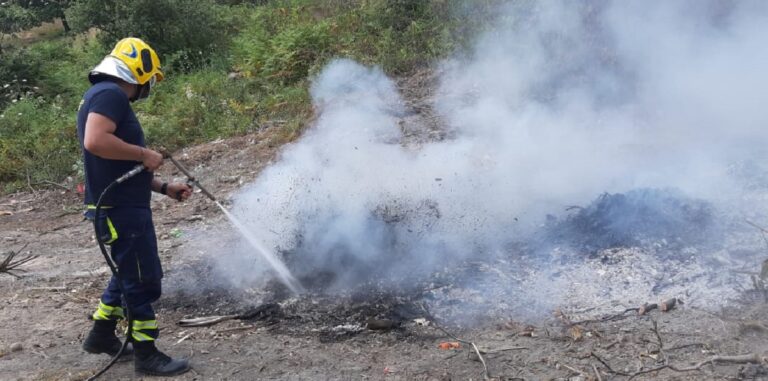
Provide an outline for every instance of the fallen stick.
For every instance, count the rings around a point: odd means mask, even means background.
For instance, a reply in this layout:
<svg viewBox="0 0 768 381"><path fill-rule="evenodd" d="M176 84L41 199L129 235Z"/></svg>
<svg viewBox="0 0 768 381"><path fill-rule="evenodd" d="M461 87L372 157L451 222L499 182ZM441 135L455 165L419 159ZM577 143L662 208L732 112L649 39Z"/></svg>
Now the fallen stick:
<svg viewBox="0 0 768 381"><path fill-rule="evenodd" d="M591 364L591 366L595 374L597 381L602 381L602 378L597 368L594 364Z"/></svg>
<svg viewBox="0 0 768 381"><path fill-rule="evenodd" d="M488 381L491 379L487 365L487 364L476 344L474 342L458 338L454 335L443 328L437 323L437 319L430 313L424 304L421 304L421 307L430 319L432 322L431 326L441 331L448 336L453 339L464 344L471 345L483 367L484 371L484 380Z"/></svg>
<svg viewBox="0 0 768 381"><path fill-rule="evenodd" d="M576 373L585 378L587 378L585 373L573 367L561 362L558 362L558 364L562 366L575 373Z"/></svg>
<svg viewBox="0 0 768 381"><path fill-rule="evenodd" d="M188 338L193 335L193 332L190 332L190 333L186 335L180 339L174 344L173 344L174 346L179 344L186 340Z"/></svg>
<svg viewBox="0 0 768 381"><path fill-rule="evenodd" d="M215 331L216 334L228 333L233 332L242 331L254 328L254 326L244 326L242 327L234 327Z"/></svg>
<svg viewBox="0 0 768 381"><path fill-rule="evenodd" d="M649 312L659 307L656 303L647 303L637 309L638 315L644 315Z"/></svg>
<svg viewBox="0 0 768 381"><path fill-rule="evenodd" d="M708 345L704 343L700 343L696 342L698 343L693 343L685 344L666 349L666 351L672 351L687 348L691 347L700 346L707 347Z"/></svg>
<svg viewBox="0 0 768 381"><path fill-rule="evenodd" d="M492 354L499 353L507 351L521 350L528 349L528 347L516 346L514 347L508 347L491 350L485 350L481 349L480 352L483 354Z"/></svg>
<svg viewBox="0 0 768 381"><path fill-rule="evenodd" d="M43 182L37 182L32 184L35 185L49 185L57 187L65 191L70 192L71 192L71 189L64 185L52 181L46 180L41 181Z"/></svg>
<svg viewBox="0 0 768 381"><path fill-rule="evenodd" d="M0 263L0 273L6 273L17 278L21 277L18 275L13 273L13 271L24 272L24 270L18 268L19 267L37 258L37 255L28 255L24 257L14 261L15 257L23 251L28 245L28 243L21 248L17 251L12 251L7 254L5 259Z"/></svg>
<svg viewBox="0 0 768 381"><path fill-rule="evenodd" d="M607 368L609 372L617 375L626 376L630 376L630 374L614 370L609 364L595 353L590 351L590 355L596 359Z"/></svg>
<svg viewBox="0 0 768 381"><path fill-rule="evenodd" d="M668 312L676 307L678 300L677 298L672 298L662 302L660 306L660 310L663 312Z"/></svg>
<svg viewBox="0 0 768 381"><path fill-rule="evenodd" d="M600 323L619 320L624 319L632 315L627 315L628 312L637 312L640 308L635 307L633 308L628 308L621 312L615 314L602 317L598 319L590 319L579 321L569 323L572 325L582 325L590 323Z"/></svg>
<svg viewBox="0 0 768 381"><path fill-rule="evenodd" d="M487 365L483 357L482 356L480 351L474 342L462 339L457 337L446 330L439 325L432 318L433 324L431 325L444 333L448 336L457 341L469 345L471 345L475 352L479 360L482 364L484 369L484 377L485 381L490 380L490 377Z"/></svg>
<svg viewBox="0 0 768 381"><path fill-rule="evenodd" d="M669 364L649 369L636 372L629 376L628 381L640 375L659 371L665 369L669 369L678 372L700 371L702 367L708 364L714 365L717 362L734 363L738 364L755 363L759 363L768 364L768 357L764 355L759 355L755 353L750 353L752 354L727 356L714 356L695 365L690 367L678 367Z"/></svg>
<svg viewBox="0 0 768 381"><path fill-rule="evenodd" d="M762 232L764 233L768 233L768 229L766 229L749 220L745 220L746 223L756 228Z"/></svg>
<svg viewBox="0 0 768 381"><path fill-rule="evenodd" d="M654 333L657 338L659 347L659 353L663 359L664 363L667 363L667 358L664 349L664 344L660 333L658 328L658 324L656 320L652 318L652 329Z"/></svg>
<svg viewBox="0 0 768 381"><path fill-rule="evenodd" d="M212 316L193 318L182 319L177 322L177 325L184 327L202 327L214 325L219 323L237 318L240 315L227 315L223 316Z"/></svg>

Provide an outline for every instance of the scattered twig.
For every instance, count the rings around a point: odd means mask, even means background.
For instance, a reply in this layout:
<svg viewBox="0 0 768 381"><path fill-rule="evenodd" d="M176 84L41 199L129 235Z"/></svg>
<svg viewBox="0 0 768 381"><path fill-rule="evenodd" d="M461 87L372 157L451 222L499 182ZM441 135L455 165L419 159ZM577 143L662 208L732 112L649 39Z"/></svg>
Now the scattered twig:
<svg viewBox="0 0 768 381"><path fill-rule="evenodd" d="M580 375L585 378L586 378L586 374L578 369L561 362L558 362L558 364L575 373Z"/></svg>
<svg viewBox="0 0 768 381"><path fill-rule="evenodd" d="M26 172L27 181L27 185L28 187L32 192L36 197L38 195L37 191L32 187L30 174L28 169Z"/></svg>
<svg viewBox="0 0 768 381"><path fill-rule="evenodd" d="M700 346L706 347L709 345L705 343L700 343L696 342L698 343L693 343L685 344L665 349L667 352L682 349L691 347Z"/></svg>
<svg viewBox="0 0 768 381"><path fill-rule="evenodd" d="M237 318L240 315L226 315L222 316L211 316L192 318L188 318L179 320L176 324L182 327L201 327L214 325L219 323Z"/></svg>
<svg viewBox="0 0 768 381"><path fill-rule="evenodd" d="M623 376L630 376L630 374L614 370L607 362L600 357L594 352L591 352L590 355L596 359L607 368L609 372L615 374Z"/></svg>
<svg viewBox="0 0 768 381"><path fill-rule="evenodd" d="M764 233L768 233L768 229L766 229L747 219L748 220L745 220L746 223L756 228L760 231Z"/></svg>
<svg viewBox="0 0 768 381"><path fill-rule="evenodd" d="M233 327L215 331L216 334L229 333L231 332L242 331L254 328L254 326L243 326L241 327Z"/></svg>
<svg viewBox="0 0 768 381"><path fill-rule="evenodd" d="M175 343L174 346L179 344L186 340L188 338L193 335L193 332L190 332L190 333L184 336Z"/></svg>
<svg viewBox="0 0 768 381"><path fill-rule="evenodd" d="M676 298L672 298L662 302L660 306L660 310L663 312L668 312L675 308L678 303L683 304L682 301L681 301Z"/></svg>
<svg viewBox="0 0 768 381"><path fill-rule="evenodd" d="M766 356L762 356L755 353L751 353L753 354L729 356L714 356L706 360L702 361L691 367L679 367L667 364L654 368L638 371L629 376L629 381L640 375L659 371L665 369L669 369L678 372L700 371L702 367L708 364L714 365L717 362L735 363L739 364L752 363L768 363L768 359Z"/></svg>
<svg viewBox="0 0 768 381"><path fill-rule="evenodd" d="M49 185L60 188L61 189L68 192L72 192L70 191L72 190L64 185L51 181L47 180L42 180L44 181L34 183L31 185Z"/></svg>
<svg viewBox="0 0 768 381"><path fill-rule="evenodd" d="M18 254L19 254L28 246L27 242L22 248L17 251L12 251L7 254L5 259L0 263L0 273L6 273L17 278L21 277L12 271L21 272L25 271L19 268L19 267L37 258L37 255L28 255L17 260L14 260Z"/></svg>
<svg viewBox="0 0 768 381"><path fill-rule="evenodd" d="M570 325L583 325L589 323L599 323L613 321L622 320L633 315L627 315L628 312L637 312L640 308L634 307L636 308L628 308L621 312L611 315L606 316L596 319L590 319L579 321L574 322L570 322Z"/></svg>
<svg viewBox="0 0 768 381"><path fill-rule="evenodd" d="M745 220L747 224L748 224L756 228L761 232L761 236L766 244L766 248L768 248L768 236L765 234L768 234L768 229L766 229L749 220Z"/></svg>
<svg viewBox="0 0 768 381"><path fill-rule="evenodd" d="M644 305L637 309L638 316L639 315L644 315L649 312L659 307L656 303L645 303Z"/></svg>
<svg viewBox="0 0 768 381"><path fill-rule="evenodd" d="M602 381L602 377L601 377L600 373L597 368L594 364L591 364L591 366L595 374L597 381Z"/></svg>
<svg viewBox="0 0 768 381"><path fill-rule="evenodd" d="M437 323L437 319L430 313L424 304L420 304L422 308L432 322L430 326L435 328L441 331L449 337L459 342L472 346L479 360L483 366L484 372L484 379L487 381L491 379L487 365L487 364L476 344L474 342L466 340L459 338L445 329Z"/></svg>
<svg viewBox="0 0 768 381"><path fill-rule="evenodd" d="M66 291L67 287L63 285L62 286L44 287L35 287L29 288L29 290L36 291L50 291L55 292Z"/></svg>
<svg viewBox="0 0 768 381"><path fill-rule="evenodd" d="M666 365L667 359L666 355L664 351L664 345L660 332L659 332L657 320L653 319L652 320L652 329L658 341L659 351L660 356L662 357L663 361Z"/></svg>
<svg viewBox="0 0 768 381"><path fill-rule="evenodd" d="M462 339L459 338L443 328L432 319L433 324L431 326L441 331L453 339L464 344L471 345L483 366L484 370L484 380L490 380L490 377L487 365L478 348L474 342Z"/></svg>
<svg viewBox="0 0 768 381"><path fill-rule="evenodd" d="M489 354L502 353L500 352L519 350L529 349L528 347L516 346L514 347L508 347L491 350L482 350L482 349L479 351L483 354Z"/></svg>

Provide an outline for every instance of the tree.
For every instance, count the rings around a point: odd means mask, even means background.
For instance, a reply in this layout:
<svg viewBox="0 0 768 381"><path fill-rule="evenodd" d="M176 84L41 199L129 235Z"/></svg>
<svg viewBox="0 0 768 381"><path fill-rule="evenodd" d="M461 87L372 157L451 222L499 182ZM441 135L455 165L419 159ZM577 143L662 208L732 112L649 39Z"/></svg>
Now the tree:
<svg viewBox="0 0 768 381"><path fill-rule="evenodd" d="M7 34L15 33L41 24L45 22L50 22L57 18L61 19L65 32L69 32L70 28L66 19L64 10L69 6L71 0L10 0L5 2L0 3L0 32Z"/></svg>
<svg viewBox="0 0 768 381"><path fill-rule="evenodd" d="M110 46L120 39L129 36L142 38L155 48L162 57L177 58L172 63L177 69L188 70L200 66L208 62L226 47L224 43L228 28L214 0L81 0L72 4L67 13L74 30L85 31L94 27L100 30L100 36L105 45Z"/></svg>

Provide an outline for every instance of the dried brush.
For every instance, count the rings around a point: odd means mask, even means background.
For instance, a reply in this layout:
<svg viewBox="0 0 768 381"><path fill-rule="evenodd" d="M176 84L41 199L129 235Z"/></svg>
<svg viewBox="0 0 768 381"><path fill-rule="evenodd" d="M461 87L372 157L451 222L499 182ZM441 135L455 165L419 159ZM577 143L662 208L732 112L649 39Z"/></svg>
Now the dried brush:
<svg viewBox="0 0 768 381"><path fill-rule="evenodd" d="M26 248L28 244L25 244L22 248L16 251L11 251L7 253L5 258L0 264L0 274L8 274L17 278L21 276L13 272L23 273L26 270L20 269L21 266L37 258L37 255L27 255L18 259L15 258Z"/></svg>

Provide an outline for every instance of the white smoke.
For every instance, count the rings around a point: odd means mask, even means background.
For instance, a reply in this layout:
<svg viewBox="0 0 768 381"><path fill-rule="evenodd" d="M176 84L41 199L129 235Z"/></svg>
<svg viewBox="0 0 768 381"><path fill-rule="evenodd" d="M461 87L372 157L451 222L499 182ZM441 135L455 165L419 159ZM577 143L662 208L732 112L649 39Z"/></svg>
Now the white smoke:
<svg viewBox="0 0 768 381"><path fill-rule="evenodd" d="M291 252L294 267L306 275L318 269L335 270L339 288L376 276L428 271L451 264L454 259L499 251L542 221L545 214L562 210L564 206L587 203L602 192L622 192L641 187L676 187L691 196L730 202L743 197L740 180L731 175L733 164L763 160L768 113L764 104L768 87L768 4L757 1L554 1L512 2L501 7L498 19L467 56L443 62L435 106L446 123L450 138L413 148L405 144L398 123L404 107L394 82L379 70L342 59L331 62L313 81L311 92L318 118L301 139L286 148L278 161L235 197L233 211L270 247ZM249 250L242 250L241 257L250 258Z"/></svg>

